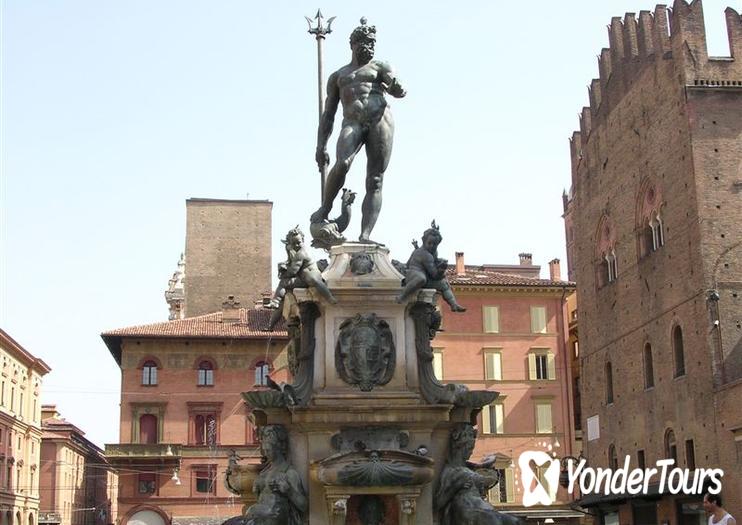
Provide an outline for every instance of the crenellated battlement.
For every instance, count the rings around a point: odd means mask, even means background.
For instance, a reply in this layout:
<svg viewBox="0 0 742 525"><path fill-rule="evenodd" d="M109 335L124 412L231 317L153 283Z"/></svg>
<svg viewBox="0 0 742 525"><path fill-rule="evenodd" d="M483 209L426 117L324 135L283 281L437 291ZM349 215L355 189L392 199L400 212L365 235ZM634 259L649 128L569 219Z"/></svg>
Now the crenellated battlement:
<svg viewBox="0 0 742 525"><path fill-rule="evenodd" d="M588 140L592 129L620 102L638 78L649 67L672 67L687 86L742 86L742 16L731 7L726 8L725 13L730 52L730 57L709 57L707 49L702 0L675 0L671 9L658 4L653 11L643 10L637 15L630 12L621 17L613 17L608 26L609 47L602 49L598 57L599 76L591 81L588 87L589 105L582 109L579 119L580 131L571 140L580 142L571 148L575 156ZM577 159L573 157L573 166Z"/></svg>

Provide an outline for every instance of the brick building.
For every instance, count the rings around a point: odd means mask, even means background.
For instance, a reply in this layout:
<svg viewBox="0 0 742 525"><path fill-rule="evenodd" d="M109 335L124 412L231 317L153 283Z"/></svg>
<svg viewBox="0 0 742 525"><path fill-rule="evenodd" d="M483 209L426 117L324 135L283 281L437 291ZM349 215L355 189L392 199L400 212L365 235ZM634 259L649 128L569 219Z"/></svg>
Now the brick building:
<svg viewBox="0 0 742 525"><path fill-rule="evenodd" d="M723 468L725 507L738 517L742 514L742 338L742 201L742 19L731 7L726 12L731 57L708 57L701 0L690 3L677 0L671 10L663 7L611 19L608 46L599 56L600 77L590 82L590 105L582 110L579 130L571 138L572 187L563 200L570 277L577 280L582 411L585 453L592 467L617 466L629 455L632 467L653 466L658 459L673 458L680 468ZM649 496L619 495L583 498L582 503L597 509L604 523L638 524L661 523L679 524L704 522L697 496L671 496L652 484Z"/></svg>
<svg viewBox="0 0 742 525"><path fill-rule="evenodd" d="M0 354L2 361L0 365L0 525L37 525L39 516L39 469L41 441L41 415L40 392L42 379L50 370L49 366L42 360L33 356L8 334L0 328Z"/></svg>
<svg viewBox="0 0 742 525"><path fill-rule="evenodd" d="M122 383L119 443L105 445L106 458L119 472L118 525L158 525L217 524L241 512L241 504L225 487L223 482L229 454L233 450L246 461L259 462L260 454L254 430L240 393L264 385L268 373L288 340L286 331L266 332L271 310L240 308L234 299L225 303L223 310L205 315L109 331L102 334L103 340L121 369ZM278 374L276 380L287 379Z"/></svg>
<svg viewBox="0 0 742 525"><path fill-rule="evenodd" d="M466 265L462 252L456 254L456 264L449 269L448 277L458 300L468 310L464 313L451 314L444 304L442 330L433 341L435 374L445 382L463 383L473 389L495 390L501 393L493 405L486 407L479 416L477 444L472 458L477 461L486 455L497 454L496 468L500 469L503 481L489 493L490 500L505 511L524 517L533 523L550 519L557 523L576 523L583 514L570 509L571 496L558 486L548 487L557 500L552 506L524 508L522 504L523 491L517 457L526 450L544 450L562 457L576 455L571 386L571 371L567 349L567 328L566 299L574 290L574 284L561 280L558 259L550 263L550 279L540 279L540 266L533 265L530 254L521 254L519 265Z"/></svg>
<svg viewBox="0 0 742 525"><path fill-rule="evenodd" d="M86 438L84 432L71 423L60 417L55 405L42 405L42 415L41 466L39 475L40 501L39 525L107 525L115 523L117 506L117 476L106 460L102 450Z"/></svg>
<svg viewBox="0 0 742 525"><path fill-rule="evenodd" d="M185 269L188 277L183 279L184 292L182 305L184 317L193 317L219 311L222 303L228 295L234 295L248 305L260 299L264 292L270 291L272 274L271 259L271 234L272 202L261 200L236 200L192 198L186 201L186 232ZM179 265L179 271L184 271L183 265Z"/></svg>

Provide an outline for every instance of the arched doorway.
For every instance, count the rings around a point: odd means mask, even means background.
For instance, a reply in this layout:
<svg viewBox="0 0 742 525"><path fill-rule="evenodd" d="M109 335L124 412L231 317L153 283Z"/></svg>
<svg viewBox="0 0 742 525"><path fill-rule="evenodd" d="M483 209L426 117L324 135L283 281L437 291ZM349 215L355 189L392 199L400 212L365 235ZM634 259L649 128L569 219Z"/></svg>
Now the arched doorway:
<svg viewBox="0 0 742 525"><path fill-rule="evenodd" d="M151 510L141 510L132 515L127 521L127 525L167 525L162 515L155 511Z"/></svg>
<svg viewBox="0 0 742 525"><path fill-rule="evenodd" d="M32 513L29 513L28 518L28 525L34 525L34 517Z"/></svg>

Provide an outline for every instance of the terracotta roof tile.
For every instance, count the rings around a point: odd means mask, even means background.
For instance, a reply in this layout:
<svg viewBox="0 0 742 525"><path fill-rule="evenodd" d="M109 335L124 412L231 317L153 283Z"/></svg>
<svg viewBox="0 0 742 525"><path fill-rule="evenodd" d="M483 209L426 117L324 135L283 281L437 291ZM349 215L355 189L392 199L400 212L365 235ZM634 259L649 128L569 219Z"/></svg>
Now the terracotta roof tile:
<svg viewBox="0 0 742 525"><path fill-rule="evenodd" d="M485 267L466 265L464 275L457 275L455 267L452 265L446 271L447 277L451 285L465 286L469 285L478 286L514 286L537 287L574 287L576 283L567 281L533 278L513 274L499 273Z"/></svg>
<svg viewBox="0 0 742 525"><path fill-rule="evenodd" d="M273 310L265 309L253 309L239 308L240 322L222 322L222 311L200 316L157 323L127 327L108 331L101 334L104 339L114 337L164 337L223 338L246 339L276 337L288 337L282 321L277 325L277 330L268 331L269 320Z"/></svg>

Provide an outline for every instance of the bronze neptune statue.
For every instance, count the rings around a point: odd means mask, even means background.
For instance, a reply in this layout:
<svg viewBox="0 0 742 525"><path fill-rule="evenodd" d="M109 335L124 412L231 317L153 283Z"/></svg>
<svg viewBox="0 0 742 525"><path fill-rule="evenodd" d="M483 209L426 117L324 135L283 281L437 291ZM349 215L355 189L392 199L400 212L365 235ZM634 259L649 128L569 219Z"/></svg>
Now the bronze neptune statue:
<svg viewBox="0 0 742 525"><path fill-rule="evenodd" d="M391 156L394 128L392 115L384 96L385 92L397 98L404 97L406 93L388 64L373 59L376 36L376 26L368 26L364 17L359 27L355 28L350 37L352 56L351 62L330 75L328 80L326 105L319 124L316 154L316 161L321 170L329 163L327 143L332 131L338 104L342 102L343 112L342 128L338 137L335 163L328 175L321 206L311 217L311 223L316 224L327 220L336 196L344 184L346 176L356 154L364 145L367 157L366 192L362 205L361 242L370 242L370 235L377 221L382 203L382 182Z"/></svg>

